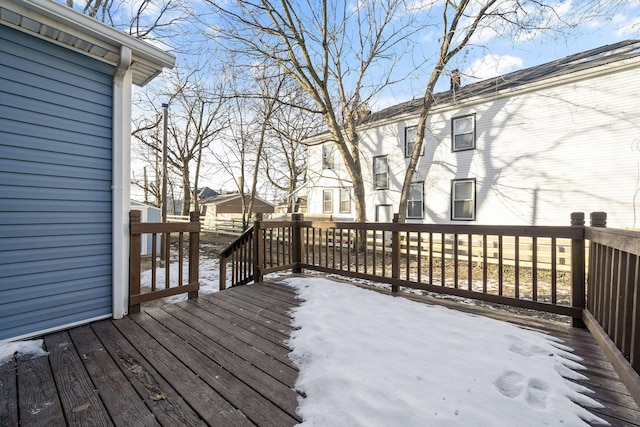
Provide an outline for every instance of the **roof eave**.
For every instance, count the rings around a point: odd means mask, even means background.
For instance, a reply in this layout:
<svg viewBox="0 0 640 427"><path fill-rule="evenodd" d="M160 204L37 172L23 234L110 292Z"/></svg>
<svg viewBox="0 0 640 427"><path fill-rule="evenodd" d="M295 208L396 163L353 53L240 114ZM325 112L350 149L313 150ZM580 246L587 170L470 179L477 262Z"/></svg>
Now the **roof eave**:
<svg viewBox="0 0 640 427"><path fill-rule="evenodd" d="M57 29L90 42L107 51L118 50L123 46L128 47L132 52L134 62L138 61L146 67L149 71L140 71L140 75L135 83L142 86L162 72L163 68L173 68L175 64L175 57L159 48L133 37L92 18L76 11L69 7L51 0L0 0L0 7L13 12L32 21L42 22L47 25L55 23ZM101 57L88 50L84 50L72 45L67 45L69 49L74 49L82 53L112 64L116 61L117 55L105 55ZM9 25L42 38L48 39L59 44L64 44L57 39L45 34L34 32L34 30L13 22L3 22Z"/></svg>

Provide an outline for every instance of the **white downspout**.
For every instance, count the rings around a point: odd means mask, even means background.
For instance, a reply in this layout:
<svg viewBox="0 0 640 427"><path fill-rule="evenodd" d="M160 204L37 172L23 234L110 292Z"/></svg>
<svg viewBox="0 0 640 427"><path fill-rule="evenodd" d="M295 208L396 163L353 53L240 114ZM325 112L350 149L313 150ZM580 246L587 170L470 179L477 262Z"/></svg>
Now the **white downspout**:
<svg viewBox="0 0 640 427"><path fill-rule="evenodd" d="M118 319L127 314L128 308L129 264L129 216L130 194L130 157L132 72L130 68L132 61L132 54L131 49L125 46L121 46L119 60L113 80L113 117L112 128L113 133L112 186L113 219L112 230L112 258L113 318Z"/></svg>

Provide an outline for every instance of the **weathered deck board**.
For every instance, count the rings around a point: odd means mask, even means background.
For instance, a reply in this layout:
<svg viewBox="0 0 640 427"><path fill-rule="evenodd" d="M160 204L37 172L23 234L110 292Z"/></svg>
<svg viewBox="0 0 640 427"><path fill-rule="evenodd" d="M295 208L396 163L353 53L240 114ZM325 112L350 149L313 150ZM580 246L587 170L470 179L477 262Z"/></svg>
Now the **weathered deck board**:
<svg viewBox="0 0 640 427"><path fill-rule="evenodd" d="M16 379L17 378L15 360L10 360L0 366L0 425L3 426L16 424L18 419L18 403Z"/></svg>
<svg viewBox="0 0 640 427"><path fill-rule="evenodd" d="M100 425L112 425L110 418L93 385L92 380L87 371L76 348L75 349L67 330L44 336L44 342L47 349L54 349L50 353L48 358L66 421L72 425L85 425L93 423Z"/></svg>
<svg viewBox="0 0 640 427"><path fill-rule="evenodd" d="M56 387L50 367L48 357L31 358L27 357L17 357L17 373L19 418L21 425L33 425L52 426L65 425L64 417L59 398L59 393Z"/></svg>
<svg viewBox="0 0 640 427"><path fill-rule="evenodd" d="M294 390L298 371L288 357L287 339L292 330L290 310L298 304L292 289L273 283L240 287L168 306L149 308L122 320L106 320L45 336L44 340L50 355L33 359L20 356L0 366L0 425L114 425L118 426L139 425L247 425L284 426L297 424L300 420L295 411L298 395ZM458 309L499 318L548 333L562 340L564 345L573 348L585 369L580 372L589 379L573 381L594 391L591 396L606 407L598 409L587 408L614 426L640 426L640 409L630 396L609 362L588 332L553 322L491 310L481 310L454 303L443 303ZM424 302L442 304L443 301L418 299Z"/></svg>

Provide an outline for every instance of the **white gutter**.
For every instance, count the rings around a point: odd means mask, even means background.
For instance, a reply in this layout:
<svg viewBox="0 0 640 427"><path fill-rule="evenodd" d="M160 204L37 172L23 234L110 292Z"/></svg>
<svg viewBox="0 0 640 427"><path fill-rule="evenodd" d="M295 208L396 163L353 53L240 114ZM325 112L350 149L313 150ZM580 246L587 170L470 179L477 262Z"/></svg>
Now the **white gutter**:
<svg viewBox="0 0 640 427"><path fill-rule="evenodd" d="M119 319L128 313L129 264L129 212L130 190L130 153L132 80L133 72L131 68L132 58L132 51L126 46L121 46L120 53L120 60L113 78L113 102L112 125L113 139L112 166L112 208L113 212L112 221L112 281L113 303L113 318Z"/></svg>

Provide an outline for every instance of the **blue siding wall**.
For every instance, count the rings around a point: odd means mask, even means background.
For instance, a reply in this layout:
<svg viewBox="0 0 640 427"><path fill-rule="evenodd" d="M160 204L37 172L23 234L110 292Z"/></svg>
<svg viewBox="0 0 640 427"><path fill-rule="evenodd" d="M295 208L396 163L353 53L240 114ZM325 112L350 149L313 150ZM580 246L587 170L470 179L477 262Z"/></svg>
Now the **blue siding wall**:
<svg viewBox="0 0 640 427"><path fill-rule="evenodd" d="M113 67L0 24L0 340L34 333L109 314L112 310L112 230L112 201L111 197L112 163L112 85Z"/></svg>

